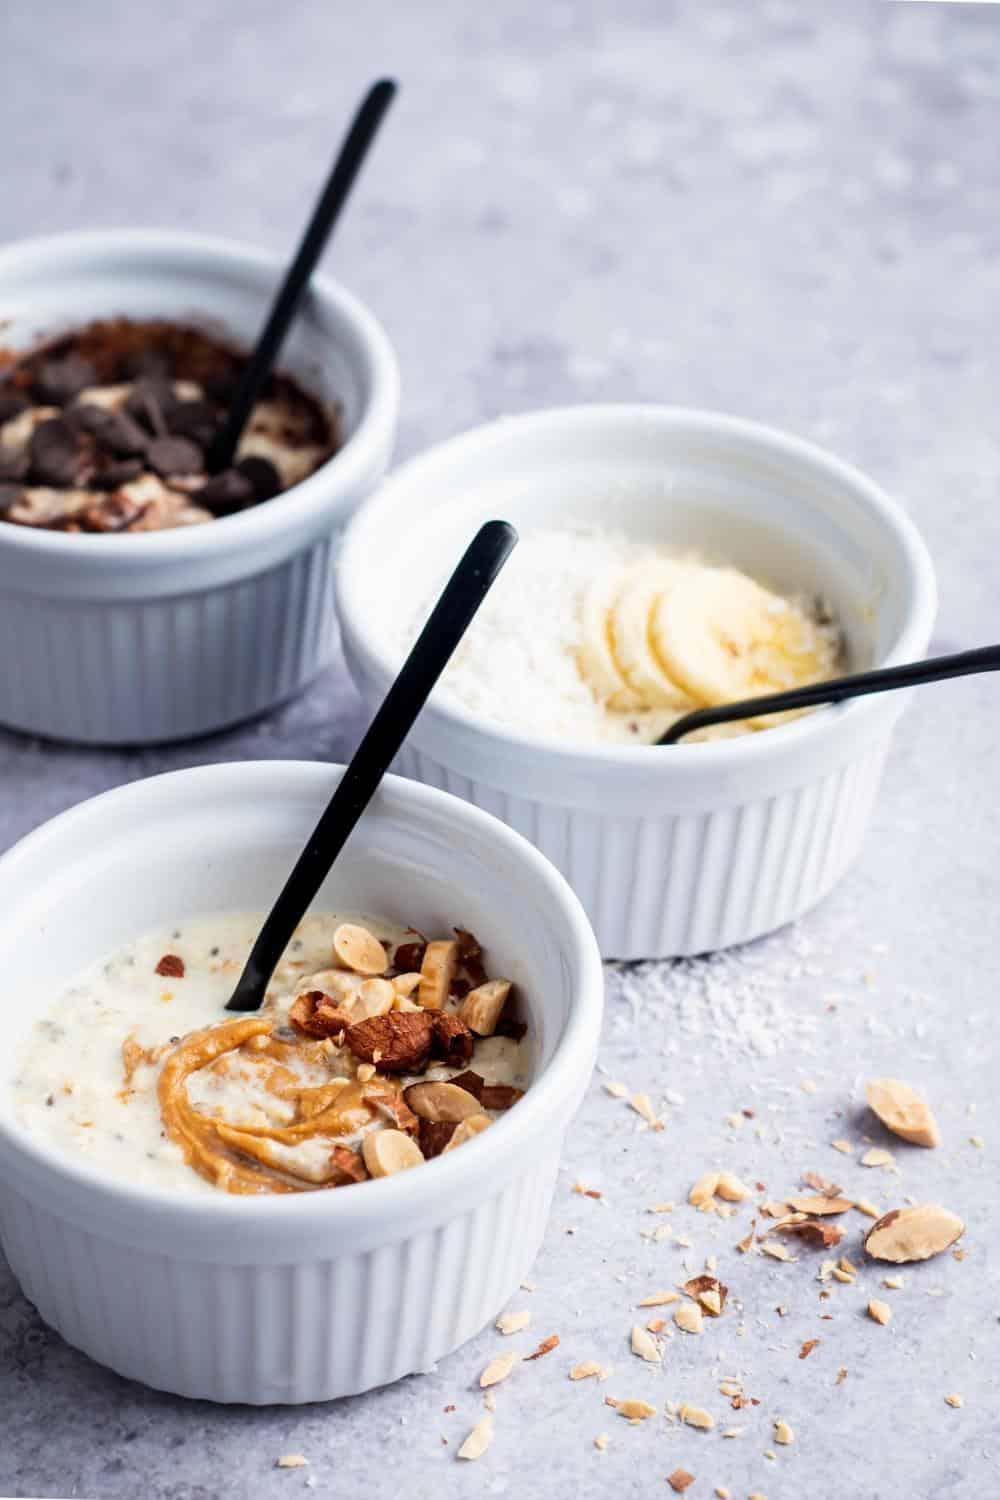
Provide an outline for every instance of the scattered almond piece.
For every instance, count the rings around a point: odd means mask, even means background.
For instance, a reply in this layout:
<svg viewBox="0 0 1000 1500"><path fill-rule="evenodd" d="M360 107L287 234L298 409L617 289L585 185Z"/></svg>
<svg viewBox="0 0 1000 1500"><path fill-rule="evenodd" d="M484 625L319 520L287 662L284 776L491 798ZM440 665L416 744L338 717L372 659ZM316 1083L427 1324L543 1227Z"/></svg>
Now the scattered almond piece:
<svg viewBox="0 0 1000 1500"><path fill-rule="evenodd" d="M495 1326L502 1335L511 1335L521 1331L529 1325L531 1318L530 1310L522 1310L502 1314L496 1319Z"/></svg>
<svg viewBox="0 0 1000 1500"><path fill-rule="evenodd" d="M678 1467L667 1478L667 1482L676 1493L683 1493L695 1481L695 1476L682 1468Z"/></svg>
<svg viewBox="0 0 1000 1500"><path fill-rule="evenodd" d="M713 1275L702 1274L689 1280L683 1284L682 1290L699 1304L703 1311L714 1317L720 1316L728 1295L728 1288Z"/></svg>
<svg viewBox="0 0 1000 1500"><path fill-rule="evenodd" d="M691 1404L685 1403L680 1407L678 1414L681 1420L686 1424L702 1430L709 1430L715 1427L715 1419L707 1410Z"/></svg>
<svg viewBox="0 0 1000 1500"><path fill-rule="evenodd" d="M866 1311L869 1317L880 1325L888 1324L892 1315L891 1307L885 1302L874 1298L869 1300Z"/></svg>
<svg viewBox="0 0 1000 1500"><path fill-rule="evenodd" d="M728 1202L740 1202L751 1196L751 1189L732 1173L727 1171L719 1172L715 1193L719 1197Z"/></svg>
<svg viewBox="0 0 1000 1500"><path fill-rule="evenodd" d="M842 1196L843 1188L813 1171L807 1171L801 1174L802 1183L824 1197L835 1198Z"/></svg>
<svg viewBox="0 0 1000 1500"><path fill-rule="evenodd" d="M856 1199L853 1206L856 1210L869 1217L876 1219L879 1217L881 1212L876 1205L865 1199Z"/></svg>
<svg viewBox="0 0 1000 1500"><path fill-rule="evenodd" d="M843 1154L852 1154L853 1148L850 1142L842 1138L831 1141L831 1146L835 1149Z"/></svg>
<svg viewBox="0 0 1000 1500"><path fill-rule="evenodd" d="M724 1486L716 1486L714 1489L714 1494L717 1500L731 1500L731 1492Z"/></svg>
<svg viewBox="0 0 1000 1500"><path fill-rule="evenodd" d="M493 1420L491 1416L487 1415L480 1420L471 1430L458 1450L457 1455L459 1459L473 1461L479 1459L490 1445L494 1437Z"/></svg>
<svg viewBox="0 0 1000 1500"><path fill-rule="evenodd" d="M662 1352L652 1335L639 1325L633 1325L630 1338L630 1347L633 1354L647 1362L654 1363L662 1363Z"/></svg>
<svg viewBox="0 0 1000 1500"><path fill-rule="evenodd" d="M882 1285L888 1289L901 1289L905 1284L903 1277L896 1275L890 1275L883 1278Z"/></svg>
<svg viewBox="0 0 1000 1500"><path fill-rule="evenodd" d="M682 1303L674 1312L674 1323L684 1332L690 1334L702 1334L704 1326L703 1315L700 1306L696 1303Z"/></svg>
<svg viewBox="0 0 1000 1500"><path fill-rule="evenodd" d="M680 1300L680 1294L670 1289L653 1293L640 1301L637 1305L642 1308L663 1306Z"/></svg>
<svg viewBox="0 0 1000 1500"><path fill-rule="evenodd" d="M787 1247L776 1241L767 1240L760 1244L760 1250L773 1258L785 1262L794 1262L797 1258L791 1254Z"/></svg>
<svg viewBox="0 0 1000 1500"><path fill-rule="evenodd" d="M818 1338L813 1338L803 1342L800 1349L798 1357L801 1360L806 1359L818 1345L820 1341Z"/></svg>
<svg viewBox="0 0 1000 1500"><path fill-rule="evenodd" d="M960 1394L952 1393L944 1396L945 1403L954 1408L961 1408L964 1404L964 1399Z"/></svg>
<svg viewBox="0 0 1000 1500"><path fill-rule="evenodd" d="M655 1203L649 1207L647 1212L658 1214L671 1212L675 1207L674 1202L670 1201Z"/></svg>
<svg viewBox="0 0 1000 1500"><path fill-rule="evenodd" d="M705 1174L696 1181L691 1188L688 1195L689 1204L699 1207L710 1202L715 1195L720 1175L717 1171Z"/></svg>
<svg viewBox="0 0 1000 1500"><path fill-rule="evenodd" d="M500 1383L508 1378L514 1367L519 1361L520 1355L516 1351L500 1356L490 1361L481 1374L479 1384L481 1388L487 1388Z"/></svg>
<svg viewBox="0 0 1000 1500"><path fill-rule="evenodd" d="M607 1434L601 1433L596 1436L594 1440L594 1446L601 1451L606 1450L609 1443L609 1438Z"/></svg>
<svg viewBox="0 0 1000 1500"><path fill-rule="evenodd" d="M898 1079L880 1078L869 1081L866 1087L866 1096L869 1106L886 1128L903 1139L923 1147L932 1148L940 1145L941 1139L936 1121L927 1103L911 1086Z"/></svg>
<svg viewBox="0 0 1000 1500"><path fill-rule="evenodd" d="M362 1153L365 1166L372 1178L385 1177L421 1164L425 1159L417 1143L402 1131L393 1128L368 1132L362 1141Z"/></svg>
<svg viewBox="0 0 1000 1500"><path fill-rule="evenodd" d="M775 1442L781 1445L788 1445L794 1443L794 1432L786 1420L782 1419L775 1419L773 1423L774 1437Z"/></svg>
<svg viewBox="0 0 1000 1500"><path fill-rule="evenodd" d="M607 1375L608 1371L596 1361L591 1360L579 1363L573 1367L569 1373L569 1378L574 1381L594 1377L602 1380Z"/></svg>
<svg viewBox="0 0 1000 1500"><path fill-rule="evenodd" d="M345 967L356 973L371 976L383 974L388 966L388 956L384 947L367 928L354 924L346 923L340 925L333 934L333 948L336 956Z"/></svg>
<svg viewBox="0 0 1000 1500"><path fill-rule="evenodd" d="M612 1397L605 1397L605 1403L617 1410L618 1414L630 1422L640 1422L656 1414L656 1408L641 1400L633 1399L619 1400Z"/></svg>
<svg viewBox="0 0 1000 1500"><path fill-rule="evenodd" d="M867 1253L873 1258L896 1263L905 1263L928 1259L949 1248L964 1232L964 1223L955 1214L935 1204L920 1204L910 1207L892 1210L874 1223L865 1237L864 1246Z"/></svg>
<svg viewBox="0 0 1000 1500"><path fill-rule="evenodd" d="M835 1224L825 1222L821 1219L796 1215L776 1223L773 1227L774 1232L794 1234L814 1247L827 1248L839 1244L845 1232Z"/></svg>
<svg viewBox="0 0 1000 1500"><path fill-rule="evenodd" d="M624 1083L617 1081L613 1081L604 1084L605 1091L611 1096L619 1099L628 1097L630 1091Z"/></svg>
<svg viewBox="0 0 1000 1500"><path fill-rule="evenodd" d="M534 1361L544 1356L560 1345L559 1335L553 1334L542 1340L533 1352L525 1357L526 1362Z"/></svg>
<svg viewBox="0 0 1000 1500"><path fill-rule="evenodd" d="M660 1316L649 1320L645 1326L650 1332L660 1334L666 1326L666 1320Z"/></svg>
<svg viewBox="0 0 1000 1500"><path fill-rule="evenodd" d="M729 1398L742 1395L742 1385L735 1381L725 1380L720 1382L719 1389L720 1393Z"/></svg>
<svg viewBox="0 0 1000 1500"><path fill-rule="evenodd" d="M848 1371L846 1367L841 1366L838 1370L835 1382L835 1384L842 1384L847 1377Z"/></svg>
<svg viewBox="0 0 1000 1500"><path fill-rule="evenodd" d="M860 1165L871 1168L892 1166L894 1160L891 1153L883 1148L871 1147L860 1156Z"/></svg>
<svg viewBox="0 0 1000 1500"><path fill-rule="evenodd" d="M664 1128L662 1120L657 1117L647 1094L643 1093L634 1093L628 1101L632 1109L637 1113L655 1130L660 1130Z"/></svg>
<svg viewBox="0 0 1000 1500"><path fill-rule="evenodd" d="M308 1466L308 1459L303 1455L299 1453L289 1453L281 1456L276 1460L276 1468L289 1469Z"/></svg>
<svg viewBox="0 0 1000 1500"><path fill-rule="evenodd" d="M795 1195L787 1198L787 1202L791 1210L813 1216L837 1215L845 1212L855 1205L848 1199L836 1196L830 1197L819 1195Z"/></svg>

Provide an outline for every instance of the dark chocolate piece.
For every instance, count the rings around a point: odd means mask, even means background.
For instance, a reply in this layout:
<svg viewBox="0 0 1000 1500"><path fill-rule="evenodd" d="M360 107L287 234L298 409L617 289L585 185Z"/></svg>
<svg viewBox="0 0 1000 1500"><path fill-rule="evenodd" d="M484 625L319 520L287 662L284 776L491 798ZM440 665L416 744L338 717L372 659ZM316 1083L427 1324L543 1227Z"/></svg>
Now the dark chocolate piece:
<svg viewBox="0 0 1000 1500"><path fill-rule="evenodd" d="M198 491L192 496L193 502L209 510L218 518L233 514L253 505L255 498L253 486L247 476L235 469L229 468L215 475Z"/></svg>
<svg viewBox="0 0 1000 1500"><path fill-rule="evenodd" d="M93 364L82 356L72 352L60 357L54 357L40 360L33 370L33 392L43 404L62 406L74 399L83 389L97 383L97 372Z"/></svg>
<svg viewBox="0 0 1000 1500"><path fill-rule="evenodd" d="M62 417L45 420L35 429L30 441L30 471L33 479L39 484L59 488L72 488L79 480L85 461L85 450L80 436L71 423Z"/></svg>
<svg viewBox="0 0 1000 1500"><path fill-rule="evenodd" d="M281 492L282 487L280 477L276 468L268 459L255 455L250 455L241 459L236 463L235 468L249 479L254 491L256 501L261 502L269 500Z"/></svg>
<svg viewBox="0 0 1000 1500"><path fill-rule="evenodd" d="M161 476L196 474L204 469L204 456L197 444L184 437L165 436L155 438L149 443L146 454L149 465Z"/></svg>

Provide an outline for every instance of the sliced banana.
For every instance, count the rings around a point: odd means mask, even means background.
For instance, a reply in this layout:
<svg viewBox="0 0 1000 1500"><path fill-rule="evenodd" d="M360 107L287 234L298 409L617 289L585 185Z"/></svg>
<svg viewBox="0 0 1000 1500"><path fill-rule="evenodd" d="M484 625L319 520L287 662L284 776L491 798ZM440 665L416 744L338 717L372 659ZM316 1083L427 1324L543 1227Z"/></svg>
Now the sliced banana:
<svg viewBox="0 0 1000 1500"><path fill-rule="evenodd" d="M668 673L656 652L651 633L652 614L661 596L671 588L684 571L680 564L663 559L630 568L620 580L610 614L609 632L612 651L626 681L643 708L668 708L681 712L695 706L686 692Z"/></svg>
<svg viewBox="0 0 1000 1500"><path fill-rule="evenodd" d="M711 706L778 691L830 676L833 666L831 643L799 609L742 574L730 569L701 568L683 572L657 601L652 620L653 641L670 674L698 701ZM773 722L773 717L747 719L753 725Z"/></svg>
<svg viewBox="0 0 1000 1500"><path fill-rule="evenodd" d="M626 712L642 708L642 699L629 685L615 657L610 627L610 613L617 590L618 576L612 573L592 581L582 592L579 607L579 639L577 647L577 662L581 675L590 687L597 701L616 711Z"/></svg>

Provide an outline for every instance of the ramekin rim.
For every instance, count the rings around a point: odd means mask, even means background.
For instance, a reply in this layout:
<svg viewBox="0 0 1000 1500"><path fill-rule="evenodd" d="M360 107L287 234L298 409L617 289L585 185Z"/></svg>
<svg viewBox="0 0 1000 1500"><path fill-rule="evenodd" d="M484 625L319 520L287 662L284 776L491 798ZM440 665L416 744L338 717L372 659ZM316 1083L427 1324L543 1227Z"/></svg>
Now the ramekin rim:
<svg viewBox="0 0 1000 1500"><path fill-rule="evenodd" d="M937 592L932 560L922 535L898 502L860 469L810 441L758 421L708 409L654 403L608 402L555 407L502 416L446 438L396 467L348 524L335 568L339 617L344 635L378 685L387 685L398 668L366 632L359 571L351 566L353 555L398 490L436 462L486 439L501 429L544 427L547 423L646 418L766 443L790 458L816 463L863 500L893 536L911 585L912 608L893 644L876 665L889 666L912 659L914 651L924 652L936 612ZM857 724L878 711L880 700L875 695L823 707L761 733L670 747L663 764L682 774L697 768L723 771L735 766L746 768L793 742L806 746L848 721ZM651 770L650 745L604 744L550 739L499 725L458 705L431 700L422 711L421 719L443 733L456 730L474 736L495 752L509 749L574 765Z"/></svg>
<svg viewBox="0 0 1000 1500"><path fill-rule="evenodd" d="M603 968L596 939L580 902L563 876L528 840L488 813L444 792L395 775L385 776L377 794L456 817L459 825L505 844L531 867L567 920L574 951L570 959L576 979L566 1025L553 1054L515 1106L463 1149L426 1162L419 1170L363 1183L364 1193L315 1192L247 1197L223 1193L191 1195L118 1179L40 1139L14 1121L0 1118L0 1140L15 1159L20 1156L58 1183L93 1192L126 1211L141 1209L183 1217L186 1222L280 1222L283 1214L289 1225L322 1214L331 1226L439 1203L460 1202L463 1189L483 1191L490 1184L481 1167L513 1152L558 1113L560 1102L572 1094L597 1045L603 1008ZM265 779L286 775L302 784L322 773L343 772L343 765L313 761L269 760L189 767L126 783L86 799L45 821L0 855L0 868L33 853L37 846L93 816L96 808L142 796L168 782L230 782L234 774Z"/></svg>
<svg viewBox="0 0 1000 1500"><path fill-rule="evenodd" d="M123 536L84 535L0 524L0 546L9 552L82 560L89 557L105 562L111 557L125 568L163 561L228 553L267 537L328 506L331 477L338 497L350 490L377 460L387 432L391 432L398 413L400 380L398 361L390 339L374 313L339 281L323 273L312 277L309 294L328 303L355 330L370 393L357 426L342 447L314 473L266 503L203 526L182 527ZM0 248L0 298L5 269L26 258L41 258L63 250L70 256L77 245L92 258L128 247L145 254L166 253L229 262L262 271L281 272L286 264L279 253L237 239L180 230L125 227L64 232L18 240Z"/></svg>

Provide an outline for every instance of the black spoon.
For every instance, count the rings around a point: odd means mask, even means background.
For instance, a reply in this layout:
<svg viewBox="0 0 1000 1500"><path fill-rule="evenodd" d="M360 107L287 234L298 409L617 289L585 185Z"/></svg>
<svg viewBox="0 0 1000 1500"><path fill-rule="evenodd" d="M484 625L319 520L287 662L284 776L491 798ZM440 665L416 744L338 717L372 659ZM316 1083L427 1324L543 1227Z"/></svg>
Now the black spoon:
<svg viewBox="0 0 1000 1500"><path fill-rule="evenodd" d="M313 272L385 114L398 88L395 82L385 78L372 86L360 105L265 324L251 356L242 373L224 423L210 445L205 460L210 474L230 466L244 427L279 354L290 325L299 308Z"/></svg>
<svg viewBox="0 0 1000 1500"><path fill-rule="evenodd" d="M853 698L976 673L1000 670L1000 644L841 677L774 694L696 710L681 717L656 741L657 745L670 746L694 731L705 727L773 713L844 701Z"/></svg>
<svg viewBox="0 0 1000 1500"><path fill-rule="evenodd" d="M271 975L296 928L373 795L429 695L517 541L517 532L505 521L493 520L483 525L464 554L370 726L261 929L226 1009L236 1011L254 1011L262 1004Z"/></svg>

